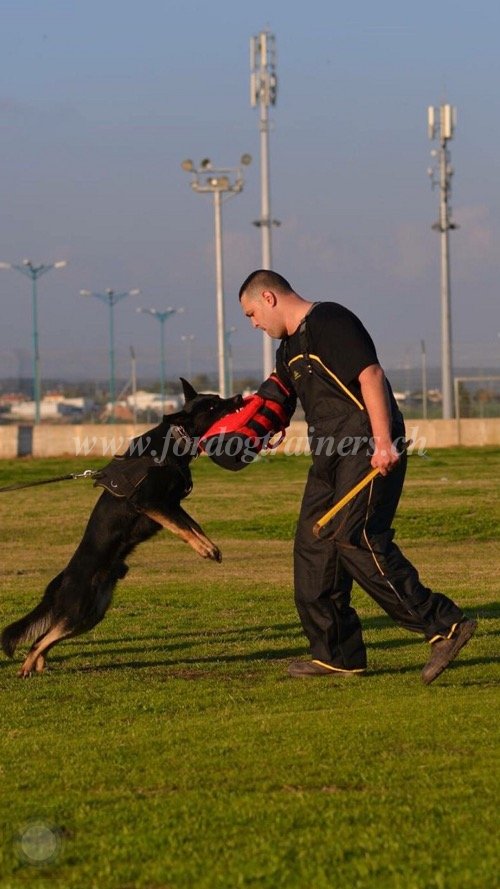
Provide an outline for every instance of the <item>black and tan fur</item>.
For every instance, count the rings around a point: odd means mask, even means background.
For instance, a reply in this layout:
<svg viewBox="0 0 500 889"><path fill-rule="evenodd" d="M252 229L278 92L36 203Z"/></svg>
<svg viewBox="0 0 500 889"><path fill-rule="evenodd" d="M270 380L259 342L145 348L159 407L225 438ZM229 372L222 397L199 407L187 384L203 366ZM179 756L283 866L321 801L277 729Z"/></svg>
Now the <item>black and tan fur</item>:
<svg viewBox="0 0 500 889"><path fill-rule="evenodd" d="M102 480L96 483L108 487L113 472L125 471L123 479L127 496L115 496L107 490L102 493L92 512L81 542L65 569L49 583L39 604L25 616L5 628L1 637L2 649L11 658L20 643L34 642L18 674L22 677L43 672L48 651L63 639L79 635L91 629L102 620L110 604L117 581L125 576L128 570L125 560L135 547L165 527L188 543L201 557L221 562L220 550L181 506L180 502L191 489L190 463L193 458L192 448L174 448L180 429L186 443L203 435L216 420L233 411L241 405L241 396L223 400L215 395L197 394L190 384L182 379L185 401L183 410L164 417L159 425L134 441L120 462L115 459L110 465L111 473L104 471Z"/></svg>

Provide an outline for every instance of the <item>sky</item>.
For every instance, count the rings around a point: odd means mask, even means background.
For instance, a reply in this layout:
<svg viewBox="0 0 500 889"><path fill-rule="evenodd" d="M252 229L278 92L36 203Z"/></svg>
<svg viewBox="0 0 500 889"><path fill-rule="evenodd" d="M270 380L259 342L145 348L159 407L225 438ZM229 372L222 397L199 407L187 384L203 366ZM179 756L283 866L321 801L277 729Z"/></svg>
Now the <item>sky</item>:
<svg viewBox="0 0 500 889"><path fill-rule="evenodd" d="M439 235L430 228L438 216L438 195L427 174L432 146L427 137L427 105L448 102L458 107L458 125L450 147L454 173L451 204L458 229L450 234L453 333L457 366L496 367L500 353L500 174L499 55L500 6L494 0L397 2L255 1L108 0L3 0L0 39L0 260L10 262L68 260L67 269L51 271L39 281L38 307L42 376L106 378L108 365L108 317L105 305L78 292L141 289L141 295L127 297L115 309L117 374L128 377L130 345L135 348L140 376L158 375L160 328L153 318L136 313L137 306L185 309L166 322L167 376L187 372L188 360L183 335L193 335L192 369L216 371L216 342L213 210L211 196L194 194L180 161L210 157L216 166L235 166L245 151L254 157L245 174L245 188L223 205L226 324L231 328L235 371L260 368L262 340L242 316L236 293L247 274L261 265L259 232L251 223L260 216L258 112L249 103L249 38L266 27L276 36L278 100L271 112L271 173L272 215L282 223L273 232L273 264L306 299L339 301L356 312L374 337L383 365L400 368L418 364L421 340L425 341L430 363L440 362ZM0 270L0 377L31 374L32 332L30 281L13 270Z"/></svg>

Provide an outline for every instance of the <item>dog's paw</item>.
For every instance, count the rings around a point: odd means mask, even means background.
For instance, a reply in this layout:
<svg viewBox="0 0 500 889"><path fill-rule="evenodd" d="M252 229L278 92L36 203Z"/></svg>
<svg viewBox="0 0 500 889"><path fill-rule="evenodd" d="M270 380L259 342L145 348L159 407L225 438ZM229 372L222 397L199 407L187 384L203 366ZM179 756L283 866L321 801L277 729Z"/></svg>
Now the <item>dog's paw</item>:
<svg viewBox="0 0 500 889"><path fill-rule="evenodd" d="M46 668L46 662L43 655L39 655L34 662L31 657L26 659L16 675L20 678L28 679L35 675L40 675L44 673Z"/></svg>
<svg viewBox="0 0 500 889"><path fill-rule="evenodd" d="M222 563L222 553L216 545L212 545L212 546L207 554L207 557L214 561L218 563Z"/></svg>
<svg viewBox="0 0 500 889"><path fill-rule="evenodd" d="M27 679L31 678L32 674L32 670L28 669L27 669L23 666L17 673L17 678Z"/></svg>

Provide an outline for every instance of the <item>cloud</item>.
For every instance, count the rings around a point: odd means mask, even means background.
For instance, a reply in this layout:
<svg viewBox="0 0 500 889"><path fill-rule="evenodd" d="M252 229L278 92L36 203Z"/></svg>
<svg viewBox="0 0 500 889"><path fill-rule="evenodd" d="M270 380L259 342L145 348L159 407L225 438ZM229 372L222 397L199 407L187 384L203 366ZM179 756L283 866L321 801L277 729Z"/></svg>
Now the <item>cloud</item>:
<svg viewBox="0 0 500 889"><path fill-rule="evenodd" d="M395 231L387 227L364 237L356 237L354 232L338 234L325 229L308 232L303 231L299 217L295 217L286 223L286 237L293 246L293 255L296 261L299 257L321 271L331 274L333 270L337 278L341 276L346 279L377 276L387 279L395 279L399 282L419 280L436 261L429 250L429 232L418 222L406 222L399 225Z"/></svg>
<svg viewBox="0 0 500 889"><path fill-rule="evenodd" d="M274 266L295 280L330 281L334 275L335 282L354 291L370 282L390 295L412 287L426 288L439 272L439 236L431 228L429 220L407 220L395 225L389 219L370 229L358 232L351 226L341 232L337 224L316 226L308 230L299 214L287 218L282 227L273 234L273 248ZM458 207L453 215L460 228L450 236L452 271L453 280L466 282L479 275L496 274L500 261L495 246L499 242L500 228L485 205ZM229 226L224 231L224 263L226 283L233 287L248 270L260 264L260 240L253 231L232 230ZM206 274L214 276L213 240L204 244L203 259Z"/></svg>
<svg viewBox="0 0 500 889"><path fill-rule="evenodd" d="M259 238L254 229L247 232L230 228L229 225L223 229L223 249L224 277L226 282L242 281L250 271L259 266L260 260ZM207 273L215 276L214 240L206 242L204 250L205 265Z"/></svg>
<svg viewBox="0 0 500 889"><path fill-rule="evenodd" d="M465 271L471 264L482 263L490 263L498 267L499 261L497 245L499 241L500 229L497 220L493 219L489 208L485 205L459 206L453 214L454 220L459 226L460 248L457 252L457 260Z"/></svg>
<svg viewBox="0 0 500 889"><path fill-rule="evenodd" d="M388 232L389 238L373 243L373 251L380 264L380 271L389 277L395 278L401 282L414 282L421 279L435 263L435 259L429 248L429 232L421 223L413 222L401 222L392 235Z"/></svg>
<svg viewBox="0 0 500 889"><path fill-rule="evenodd" d="M300 216L294 215L288 217L278 237L285 242L293 257L297 258L302 255L308 264L313 264L331 272L333 268L338 269L344 265L348 258L342 244L331 231L325 228L308 231L304 230Z"/></svg>

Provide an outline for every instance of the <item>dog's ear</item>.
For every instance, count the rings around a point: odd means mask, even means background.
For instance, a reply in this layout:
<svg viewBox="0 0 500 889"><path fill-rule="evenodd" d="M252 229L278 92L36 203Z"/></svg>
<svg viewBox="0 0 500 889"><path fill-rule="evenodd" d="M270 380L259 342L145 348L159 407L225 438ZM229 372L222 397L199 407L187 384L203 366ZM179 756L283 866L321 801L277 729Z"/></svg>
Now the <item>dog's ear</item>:
<svg viewBox="0 0 500 889"><path fill-rule="evenodd" d="M180 379L183 391L185 402L187 402L193 399L197 396L197 393L191 384L182 377Z"/></svg>

